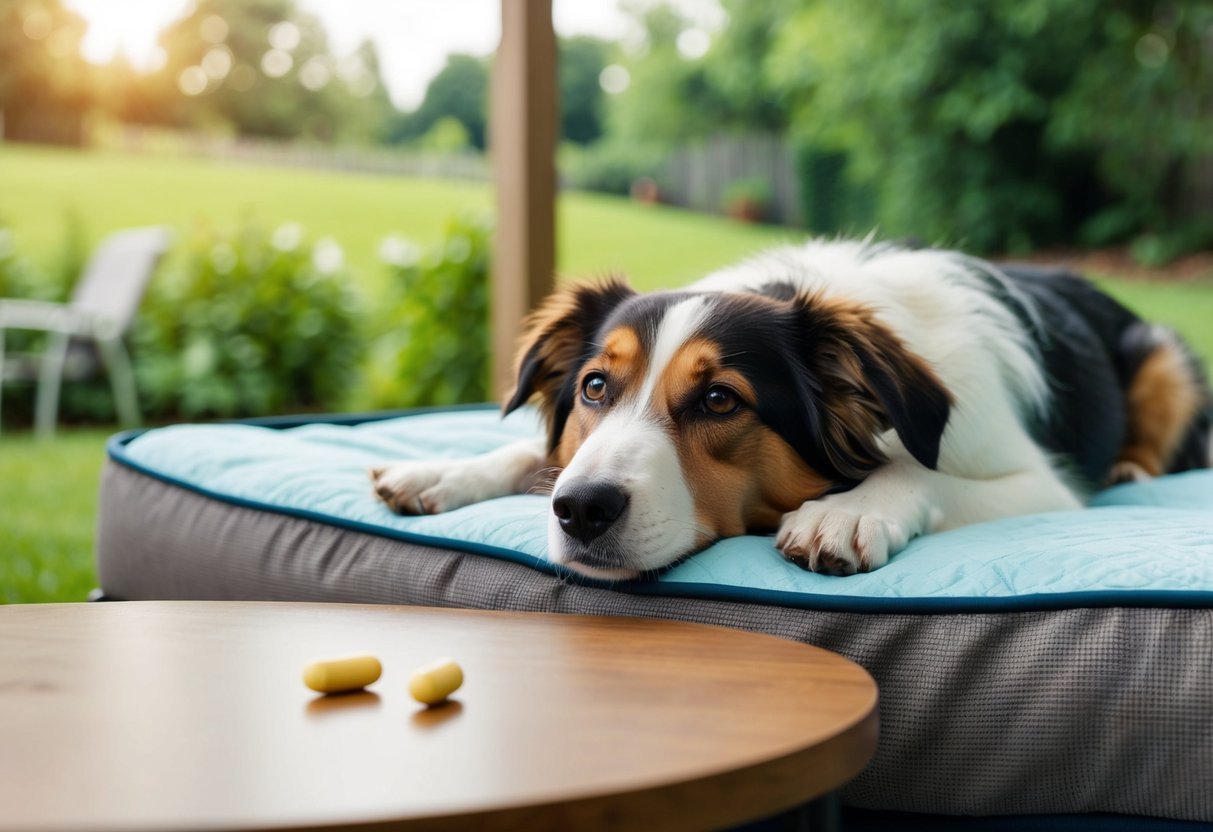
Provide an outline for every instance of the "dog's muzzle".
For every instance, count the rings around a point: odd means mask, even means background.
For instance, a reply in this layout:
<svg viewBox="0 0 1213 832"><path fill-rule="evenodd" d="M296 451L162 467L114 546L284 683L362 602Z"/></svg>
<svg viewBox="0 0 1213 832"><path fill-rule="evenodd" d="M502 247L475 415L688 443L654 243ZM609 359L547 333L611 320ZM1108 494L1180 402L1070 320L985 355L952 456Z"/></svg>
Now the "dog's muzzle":
<svg viewBox="0 0 1213 832"><path fill-rule="evenodd" d="M583 544L589 544L607 532L626 512L629 501L629 495L614 483L593 481L586 477L575 477L560 486L559 492L553 496L552 509L563 532Z"/></svg>

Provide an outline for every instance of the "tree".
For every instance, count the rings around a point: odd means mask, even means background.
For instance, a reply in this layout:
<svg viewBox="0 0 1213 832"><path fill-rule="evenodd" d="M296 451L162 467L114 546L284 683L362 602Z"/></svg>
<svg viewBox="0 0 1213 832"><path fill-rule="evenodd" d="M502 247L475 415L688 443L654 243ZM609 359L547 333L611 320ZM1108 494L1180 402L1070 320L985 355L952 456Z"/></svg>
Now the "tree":
<svg viewBox="0 0 1213 832"><path fill-rule="evenodd" d="M397 112L383 80L380 58L373 42L368 39L364 41L354 53L339 63L338 81L323 87L323 93L329 98L328 105L336 120L336 139L366 143L380 143L386 138L392 119Z"/></svg>
<svg viewBox="0 0 1213 832"><path fill-rule="evenodd" d="M389 140L397 143L413 141L425 134L441 119L448 117L458 120L466 129L473 146L482 151L485 147L488 76L487 62L481 58L464 54L451 54L442 69L431 81L421 105L414 111L396 119L389 132Z"/></svg>
<svg viewBox="0 0 1213 832"><path fill-rule="evenodd" d="M1187 163L1213 152L1213 70L1201 43L1213 22L1213 4L1205 0L1185 4L1112 0L1098 6L1061 0L1000 0L975 4L943 0L892 0L874 5L822 0L800 0L785 21L763 68L788 105L795 132L813 147L845 153L847 178L873 192L881 231L989 250L1074 241L1106 244L1165 220L1157 208L1172 202L1167 192Z"/></svg>
<svg viewBox="0 0 1213 832"><path fill-rule="evenodd" d="M677 49L678 36L691 26L690 20L672 6L656 5L638 13L637 21L644 32L645 48L639 56L619 60L630 76L625 90L610 97L606 117L609 135L628 143L650 143L670 147L707 135L720 127L722 108L718 95L709 82L703 60L686 60Z"/></svg>
<svg viewBox="0 0 1213 832"><path fill-rule="evenodd" d="M84 19L64 8L59 0L0 0L0 111L3 115L4 136L25 140L76 143L82 141L82 118L91 102L91 83L87 67L80 53L80 45L85 29Z"/></svg>
<svg viewBox="0 0 1213 832"><path fill-rule="evenodd" d="M559 40L559 83L561 134L562 139L578 144L590 144L602 135L603 92L599 80L602 71L607 64L607 57L611 47L608 42L594 38L581 36Z"/></svg>
<svg viewBox="0 0 1213 832"><path fill-rule="evenodd" d="M427 135L438 125L453 120L459 122L467 132L472 146L480 150L485 150L490 62L472 55L454 54L449 56L442 70L430 81L423 100L416 110L398 117L389 131L389 140L395 142L415 142ZM576 37L559 41L559 76L562 138L582 144L594 141L602 134L602 92L598 78L605 64L609 43L591 37Z"/></svg>
<svg viewBox="0 0 1213 832"><path fill-rule="evenodd" d="M765 0L761 2L728 1L726 5L729 15L729 26L711 36L709 49L703 56L688 55L679 47L682 36L698 33L692 21L671 4L631 8L637 26L644 32L642 49L632 57L623 56L620 61L630 74L630 84L624 92L608 99L607 117L610 135L624 137L631 141L654 141L668 147L704 138L722 131L750 132L786 130L789 114L784 90L767 75L764 66L768 54L777 42L788 12L805 0Z"/></svg>
<svg viewBox="0 0 1213 832"><path fill-rule="evenodd" d="M144 116L152 120L197 127L229 126L240 134L286 138L309 137L328 141L336 138L376 140L392 107L380 75L378 56L369 42L340 62L329 51L326 34L317 17L299 11L292 0L197 0L189 14L169 25L159 38L167 57L165 64L148 82L156 91Z"/></svg>
<svg viewBox="0 0 1213 832"><path fill-rule="evenodd" d="M780 131L787 128L790 115L785 90L775 83L766 67L766 60L776 43L791 11L800 4L797 0L766 0L759 2L740 0L729 0L724 4L728 15L728 25L716 38L705 61L706 78L721 106L721 120L729 126L753 130Z"/></svg>

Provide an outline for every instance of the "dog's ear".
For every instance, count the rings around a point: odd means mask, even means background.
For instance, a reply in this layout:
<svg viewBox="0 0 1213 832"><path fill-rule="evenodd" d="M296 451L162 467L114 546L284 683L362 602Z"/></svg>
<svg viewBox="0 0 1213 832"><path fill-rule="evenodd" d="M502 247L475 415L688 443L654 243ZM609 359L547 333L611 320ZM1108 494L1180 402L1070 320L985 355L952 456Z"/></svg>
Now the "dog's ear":
<svg viewBox="0 0 1213 832"><path fill-rule="evenodd" d="M809 296L794 298L800 331L799 356L813 377L812 393L822 404L814 409L829 461L847 478L858 479L887 460L877 441L880 433L892 427L908 451L926 467L935 469L952 402L951 395L925 360L908 349L892 330L861 305Z"/></svg>
<svg viewBox="0 0 1213 832"><path fill-rule="evenodd" d="M612 311L622 302L636 294L622 278L613 277L605 280L570 283L563 285L526 318L516 361L516 385L503 407L503 414L509 414L534 397L539 396L539 406L547 424L551 443L555 443L571 408L575 374L589 351L591 343Z"/></svg>

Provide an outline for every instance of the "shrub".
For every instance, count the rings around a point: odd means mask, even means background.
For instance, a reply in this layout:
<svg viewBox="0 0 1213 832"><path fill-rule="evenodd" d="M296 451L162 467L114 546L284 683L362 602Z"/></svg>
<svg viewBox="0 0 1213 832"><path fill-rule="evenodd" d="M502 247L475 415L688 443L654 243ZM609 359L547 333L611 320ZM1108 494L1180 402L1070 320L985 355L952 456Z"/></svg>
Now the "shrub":
<svg viewBox="0 0 1213 832"><path fill-rule="evenodd" d="M377 407L402 407L480 402L488 398L489 367L488 322L490 227L484 219L466 217L449 220L442 241L424 252L399 236L386 239L379 250L391 273L390 299L380 324L383 335L377 340L371 394Z"/></svg>
<svg viewBox="0 0 1213 832"><path fill-rule="evenodd" d="M773 198L773 190L768 180L763 177L748 177L731 181L723 192L722 201L725 212L731 217L747 221L760 221L768 215Z"/></svg>
<svg viewBox="0 0 1213 832"><path fill-rule="evenodd" d="M14 237L8 229L0 227L0 297L61 303L67 300L74 284L80 277L87 252L83 226L74 215L68 215L64 238L48 268L39 268L18 252ZM103 377L64 385L60 394L59 418L66 421L90 421L111 419L114 413L109 384ZM36 384L27 379L5 388L3 419L11 424L32 422ZM40 355L45 348L46 334L39 331L15 329L5 332L5 350L9 357ZM26 372L36 373L37 364L27 363ZM92 349L86 342L82 348Z"/></svg>
<svg viewBox="0 0 1213 832"><path fill-rule="evenodd" d="M559 161L561 174L569 186L576 189L627 195L636 180L644 177L659 178L664 155L657 149L629 142L604 140L585 148L572 145L561 146Z"/></svg>
<svg viewBox="0 0 1213 832"><path fill-rule="evenodd" d="M14 298L58 302L66 301L74 284L80 277L87 253L83 226L75 215L68 213L63 241L55 250L56 254L48 269L39 269L18 251L15 237L9 229L0 224L0 298Z"/></svg>
<svg viewBox="0 0 1213 832"><path fill-rule="evenodd" d="M416 144L420 149L439 153L458 153L470 151L471 146L471 139L469 131L461 121L451 116L442 116L418 140Z"/></svg>
<svg viewBox="0 0 1213 832"><path fill-rule="evenodd" d="M7 228L0 226L0 298L28 298L32 282L30 264L18 254L13 235Z"/></svg>
<svg viewBox="0 0 1213 832"><path fill-rule="evenodd" d="M814 150L844 163L836 184L868 190L882 236L916 235L932 243L961 244L976 250L1020 250L1034 246L1079 242L1104 245L1146 236L1133 249L1148 259L1165 259L1202 243L1202 233L1183 226L1201 218L1184 206L1199 165L1213 153L1208 90L1213 89L1213 63L1208 58L1208 33L1213 25L1213 3L1112 0L1094 6L1060 0L1000 0L969 4L937 0L894 0L876 4L791 1L766 9L779 24L759 75L788 103L793 133ZM845 211L828 218L844 228L850 225Z"/></svg>
<svg viewBox="0 0 1213 832"><path fill-rule="evenodd" d="M359 302L344 266L341 249L331 239L309 244L298 225L284 225L269 235L251 225L231 235L202 234L192 241L181 257L181 265L152 287L137 319L134 336L134 362L145 414L163 417L241 417L293 411L341 408L357 374L364 349Z"/></svg>
<svg viewBox="0 0 1213 832"><path fill-rule="evenodd" d="M38 281L31 263L18 252L13 234L6 228L0 226L0 299L29 299L38 297ZM6 351L10 356L19 353L30 352L39 349L44 339L41 334L24 330L12 330L3 332ZM19 414L19 419L25 419L32 406L32 394L15 397L6 389L3 403L5 407L4 420L11 420Z"/></svg>

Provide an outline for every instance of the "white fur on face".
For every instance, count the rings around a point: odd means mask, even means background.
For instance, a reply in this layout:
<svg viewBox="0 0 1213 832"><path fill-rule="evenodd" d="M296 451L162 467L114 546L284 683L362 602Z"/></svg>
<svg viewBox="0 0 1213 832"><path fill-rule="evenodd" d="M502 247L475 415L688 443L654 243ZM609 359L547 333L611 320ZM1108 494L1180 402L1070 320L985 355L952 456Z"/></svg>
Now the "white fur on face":
<svg viewBox="0 0 1213 832"><path fill-rule="evenodd" d="M549 517L549 558L591 577L615 579L634 577L637 573L662 567L695 549L698 535L693 497L683 475L677 450L669 429L666 403L653 399L660 378L679 350L703 323L711 307L705 298L696 297L678 302L667 310L656 332L647 374L636 397L617 404L583 443L555 483L552 496L559 497L563 484L578 476L616 485L629 495L629 507L612 528L588 546L566 536L554 514ZM577 562L586 555L598 562L609 558L613 568Z"/></svg>
<svg viewBox="0 0 1213 832"><path fill-rule="evenodd" d="M613 527L588 546L598 560L607 557L619 565L618 570L579 564L577 559L588 547L564 533L554 513L549 519L549 549L551 560L593 577L624 578L669 564L695 547L694 502L681 470L676 449L667 430L653 420L631 411L608 416L586 441L557 481L552 495L559 496L563 484L574 477L587 477L593 481L613 483L629 495L629 506Z"/></svg>

